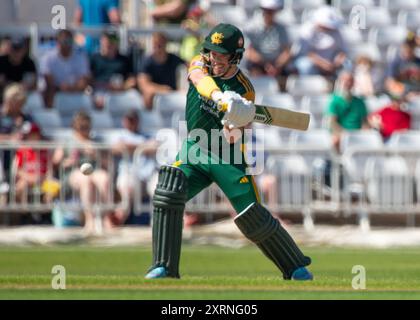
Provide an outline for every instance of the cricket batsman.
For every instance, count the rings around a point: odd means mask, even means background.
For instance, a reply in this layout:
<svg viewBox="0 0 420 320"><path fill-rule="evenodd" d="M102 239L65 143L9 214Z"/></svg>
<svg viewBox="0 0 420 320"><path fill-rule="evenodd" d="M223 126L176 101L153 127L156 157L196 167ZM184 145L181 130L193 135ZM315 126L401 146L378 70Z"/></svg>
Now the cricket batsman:
<svg viewBox="0 0 420 320"><path fill-rule="evenodd" d="M167 277L180 278L179 269L183 222L183 214L186 202L214 182L221 188L230 201L237 213L234 222L245 236L257 245L261 250L281 271L284 279L303 280L312 280L313 276L306 268L311 262L310 258L305 256L288 233L261 203L253 176L247 175L245 158L241 149L241 163L234 163L232 157L227 161L214 151L226 148L233 154L236 148L242 148L241 140L232 141L229 131L234 130L241 130L253 121L255 114L255 92L253 86L238 66L242 58L244 50L244 38L242 32L231 24L220 24L213 28L204 41L201 54L191 61L188 74L190 85L187 95L186 114L188 137L183 144L173 165L163 165L160 169L158 182L153 199L153 264L146 275L147 279L163 278ZM194 130L207 133L208 139L203 139L193 135ZM223 139L210 139L214 131L222 133L222 137L227 137L223 143Z"/></svg>

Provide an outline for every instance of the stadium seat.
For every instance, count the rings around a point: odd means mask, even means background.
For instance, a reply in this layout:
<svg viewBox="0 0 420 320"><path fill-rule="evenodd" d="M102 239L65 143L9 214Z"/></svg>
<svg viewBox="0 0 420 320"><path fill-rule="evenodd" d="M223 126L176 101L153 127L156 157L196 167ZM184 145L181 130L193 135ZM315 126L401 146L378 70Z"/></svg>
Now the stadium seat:
<svg viewBox="0 0 420 320"><path fill-rule="evenodd" d="M107 129L111 129L114 127L113 120L111 116L107 111L108 110L105 110L101 111L92 111L89 113L92 120L92 129L96 131L99 130Z"/></svg>
<svg viewBox="0 0 420 320"><path fill-rule="evenodd" d="M290 8L294 10L294 11L301 12L305 10L306 9L314 9L322 6L326 4L326 0L285 0L285 8Z"/></svg>
<svg viewBox="0 0 420 320"><path fill-rule="evenodd" d="M294 96L299 96L301 97L307 95L316 95L323 94L329 92L330 88L330 84L324 77L315 75L313 76L289 76L286 84L286 88L289 93Z"/></svg>
<svg viewBox="0 0 420 320"><path fill-rule="evenodd" d="M110 144L110 145L115 143L116 139L119 135L120 134L125 131L125 129L119 128L112 128L114 129L110 129L96 130L98 137L106 144Z"/></svg>
<svg viewBox="0 0 420 320"><path fill-rule="evenodd" d="M302 111L306 111L311 113L312 117L311 118L311 123L313 119L316 123L317 127L326 127L326 124L324 123L325 115L328 105L329 101L331 97L328 93L324 95L310 96L306 96L302 98L301 107Z"/></svg>
<svg viewBox="0 0 420 320"><path fill-rule="evenodd" d="M54 141L58 142L67 143L71 142L74 138L73 134L73 130L68 128L55 128L57 129L52 129L45 132L45 135L50 138Z"/></svg>
<svg viewBox="0 0 420 320"><path fill-rule="evenodd" d="M59 92L54 96L53 107L59 112L61 116L67 116L65 117L73 116L77 112L83 110L87 112L93 108L93 104L91 96L81 93L69 93Z"/></svg>
<svg viewBox="0 0 420 320"><path fill-rule="evenodd" d="M135 109L139 111L144 108L143 100L140 94L136 90L132 89L133 90L128 90L124 92L116 93L110 93L105 96L104 108L110 112L112 117L116 116L117 117L121 117L129 110Z"/></svg>
<svg viewBox="0 0 420 320"><path fill-rule="evenodd" d="M359 130L355 131L350 131L344 132L341 138L340 143L340 149L342 153L348 152L354 149L359 149L377 150L382 148L383 144L381 136L378 131L372 130Z"/></svg>
<svg viewBox="0 0 420 320"><path fill-rule="evenodd" d="M363 36L359 29L353 28L352 26L348 25L343 25L341 29L340 28L340 32L344 40L348 46L352 46L356 44L359 44L363 42Z"/></svg>
<svg viewBox="0 0 420 320"><path fill-rule="evenodd" d="M400 45L406 39L408 30L404 27L400 26L396 26L390 25L392 26L385 26L378 28L372 28L369 32L368 37L368 41L374 43L381 48L391 46L391 45L396 46Z"/></svg>
<svg viewBox="0 0 420 320"><path fill-rule="evenodd" d="M27 99L23 110L26 112L31 113L35 110L41 110L45 108L44 101L42 95L37 91L32 91L28 94Z"/></svg>
<svg viewBox="0 0 420 320"><path fill-rule="evenodd" d="M391 211L397 210L398 213L406 211L406 207L413 206L414 202L413 195L413 182L406 162L402 156L393 156L391 157L377 157L368 159L364 173L364 178L366 186L366 193L371 206L375 206L375 209L385 209Z"/></svg>
<svg viewBox="0 0 420 320"><path fill-rule="evenodd" d="M145 133L154 136L158 130L164 128L163 124L163 120L160 114L154 110L151 111L147 110L141 110L140 115L141 121L141 130Z"/></svg>
<svg viewBox="0 0 420 320"><path fill-rule="evenodd" d="M411 30L417 30L420 26L420 9L416 9L418 10L403 11L405 10L400 11L397 18L398 24L399 25L403 26Z"/></svg>
<svg viewBox="0 0 420 320"><path fill-rule="evenodd" d="M281 134L282 134L282 128L277 127L273 126L269 126L262 124L258 123L254 123L253 125L254 133L257 143L264 143L264 148L266 148L273 149L278 148L283 145L283 142Z"/></svg>
<svg viewBox="0 0 420 320"><path fill-rule="evenodd" d="M322 129L312 130L304 132L297 131L293 131L290 136L289 145L292 147L299 147L320 149L329 151L332 147L332 141L331 136L328 130Z"/></svg>
<svg viewBox="0 0 420 320"><path fill-rule="evenodd" d="M294 44L298 42L300 38L302 29L304 27L300 24L294 24L292 25L286 25L286 30L289 37L290 42Z"/></svg>
<svg viewBox="0 0 420 320"><path fill-rule="evenodd" d="M247 24L248 20L246 10L242 7L237 6L233 5L217 5L212 7L211 5L210 12L215 19L219 23L230 23L235 25L239 27L243 27Z"/></svg>
<svg viewBox="0 0 420 320"><path fill-rule="evenodd" d="M368 57L374 61L376 62L380 62L382 61L382 57L381 52L377 45L373 43L369 42L364 43L355 44L349 48L349 56L352 61L355 61L356 58L363 55ZM384 54L386 54L385 51Z"/></svg>
<svg viewBox="0 0 420 320"><path fill-rule="evenodd" d="M263 105L275 107L280 107L290 109L298 109L295 102L293 98L290 94L286 93L277 93L269 95L264 95L261 100L261 104Z"/></svg>
<svg viewBox="0 0 420 320"><path fill-rule="evenodd" d="M256 100L257 102L261 101L262 97L266 95L268 95L275 94L279 92L279 88L277 80L275 78L267 76L262 76L260 77L249 77L250 80L255 90L256 94Z"/></svg>
<svg viewBox="0 0 420 320"><path fill-rule="evenodd" d="M352 11L356 6L361 6L368 9L374 6L375 5L374 0L333 0L332 2L333 6L339 9L342 13L346 15Z"/></svg>
<svg viewBox="0 0 420 320"><path fill-rule="evenodd" d="M411 128L415 130L420 130L420 98L416 98L418 99L412 101L408 104L407 105L407 110L411 115Z"/></svg>
<svg viewBox="0 0 420 320"><path fill-rule="evenodd" d="M393 134L387 144L388 147L394 149L418 149L420 152L420 131L416 131L412 130L414 131L397 132Z"/></svg>
<svg viewBox="0 0 420 320"><path fill-rule="evenodd" d="M393 12L397 12L401 10L408 10L406 11L420 9L420 1L418 0L381 0L380 2L380 6L388 9L388 11Z"/></svg>
<svg viewBox="0 0 420 320"><path fill-rule="evenodd" d="M380 96L374 96L368 97L365 99L365 103L369 113L371 113L377 111L382 108L390 104L391 103L391 99L386 95L382 95Z"/></svg>
<svg viewBox="0 0 420 320"><path fill-rule="evenodd" d="M42 110L38 110L31 112L31 115L37 124L41 127L44 134L49 130L59 128L63 126L59 113L54 109L46 109Z"/></svg>
<svg viewBox="0 0 420 320"><path fill-rule="evenodd" d="M392 24L392 20L391 16L389 12L386 8L379 7L375 7L373 11L373 9L369 10L365 10L365 27L368 29L375 27L382 27L387 26ZM349 17L349 24L351 25L355 18L352 14ZM358 12L354 14L359 14Z"/></svg>
<svg viewBox="0 0 420 320"><path fill-rule="evenodd" d="M171 127L172 123L172 117L174 113L179 111L185 113L186 99L186 94L182 92L172 92L165 94L159 94L154 97L153 106L154 110L155 110L162 116L163 122L164 127Z"/></svg>

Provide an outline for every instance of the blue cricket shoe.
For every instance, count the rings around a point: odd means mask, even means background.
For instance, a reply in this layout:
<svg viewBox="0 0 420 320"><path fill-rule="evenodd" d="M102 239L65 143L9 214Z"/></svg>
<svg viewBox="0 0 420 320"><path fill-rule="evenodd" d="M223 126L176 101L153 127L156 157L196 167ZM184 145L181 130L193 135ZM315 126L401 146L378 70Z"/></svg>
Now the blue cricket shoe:
<svg viewBox="0 0 420 320"><path fill-rule="evenodd" d="M147 279L153 279L164 278L167 276L167 272L165 268L166 267L158 267L153 269L149 272L147 274L145 277Z"/></svg>
<svg viewBox="0 0 420 320"><path fill-rule="evenodd" d="M313 274L304 267L300 267L293 272L292 276L292 280L304 281L313 280Z"/></svg>

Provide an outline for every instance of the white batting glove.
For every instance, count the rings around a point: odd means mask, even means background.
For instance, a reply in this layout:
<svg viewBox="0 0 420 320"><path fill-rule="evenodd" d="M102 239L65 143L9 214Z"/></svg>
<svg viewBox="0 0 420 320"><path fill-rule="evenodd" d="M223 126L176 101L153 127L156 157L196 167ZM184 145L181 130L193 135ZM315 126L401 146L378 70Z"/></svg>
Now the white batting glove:
<svg viewBox="0 0 420 320"><path fill-rule="evenodd" d="M224 118L222 120L222 124L229 127L229 129L244 127L245 126L254 120L255 114L255 107L253 103L243 98L239 94L231 95L229 92L228 96L232 98L228 100Z"/></svg>

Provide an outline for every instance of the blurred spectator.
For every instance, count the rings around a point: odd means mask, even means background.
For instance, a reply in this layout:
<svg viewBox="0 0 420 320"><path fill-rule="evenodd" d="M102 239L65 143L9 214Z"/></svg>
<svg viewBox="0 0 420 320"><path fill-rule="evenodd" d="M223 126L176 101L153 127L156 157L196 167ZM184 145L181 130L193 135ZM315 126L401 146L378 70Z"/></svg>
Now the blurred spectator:
<svg viewBox="0 0 420 320"><path fill-rule="evenodd" d="M416 56L416 50L418 46L415 35L410 32L406 40L401 46L399 53L391 62L388 66L386 74L387 79L385 85L388 92L394 96L400 96L405 95L409 101L414 97L420 95L420 58Z"/></svg>
<svg viewBox="0 0 420 320"><path fill-rule="evenodd" d="M186 18L189 6L195 2L195 0L154 0L155 6L150 13L151 16L156 23L161 24L179 24Z"/></svg>
<svg viewBox="0 0 420 320"><path fill-rule="evenodd" d="M41 59L41 74L45 77L46 87L44 94L45 103L47 107L52 107L54 95L57 91L66 92L79 92L85 90L89 82L89 78L90 74L89 69L89 62L86 56L82 53L75 50L73 40L73 33L69 30L60 30L57 35L57 48L50 51Z"/></svg>
<svg viewBox="0 0 420 320"><path fill-rule="evenodd" d="M364 129L369 127L367 120L368 110L363 100L353 95L352 91L354 83L354 76L349 72L341 72L337 81L336 89L327 108L327 115L329 118L329 126L331 131L333 144L339 151L339 144L342 132L345 131Z"/></svg>
<svg viewBox="0 0 420 320"><path fill-rule="evenodd" d="M60 180L66 181L72 190L79 193L84 211L85 229L89 232L94 231L94 217L93 204L96 202L105 203L109 203L109 191L110 177L107 171L106 162L107 156L94 149L95 140L91 138L91 117L86 113L82 111L76 113L73 119L73 138L71 142L75 144L75 148L57 148L53 156L53 163L63 169L64 173ZM91 175L84 175L80 170L80 166L84 163L91 163L95 169ZM105 227L112 227L109 213L104 216Z"/></svg>
<svg viewBox="0 0 420 320"><path fill-rule="evenodd" d="M3 96L3 105L1 110L0 119L0 141L18 141L20 137L22 126L25 122L32 122L32 118L26 114L22 110L27 98L26 90L22 84L12 83L5 88Z"/></svg>
<svg viewBox="0 0 420 320"><path fill-rule="evenodd" d="M29 57L27 43L25 39L21 37L16 37L11 39L9 53L3 56L0 56L0 87L2 88L6 85L12 82L21 82L25 86L27 90L32 90L36 89L36 84L37 78L35 65L32 59Z"/></svg>
<svg viewBox="0 0 420 320"><path fill-rule="evenodd" d="M143 96L146 108L151 109L153 106L153 99L156 93L166 93L172 91L177 90L177 73L178 67L186 64L182 59L175 55L167 52L166 48L167 42L166 36L161 33L157 32L152 35L153 47L152 54L146 58L139 72L138 79L139 88Z"/></svg>
<svg viewBox="0 0 420 320"><path fill-rule="evenodd" d="M343 21L334 7L324 6L316 10L313 14L311 21L302 32L299 42L299 49L297 54L296 66L300 75L321 75L331 77L334 79L346 61L346 53L347 49L343 39L340 33L340 27Z"/></svg>
<svg viewBox="0 0 420 320"><path fill-rule="evenodd" d="M121 24L121 19L119 9L119 0L79 0L74 17L74 22L76 26L99 27L110 24ZM85 46L87 52L92 53L97 52L99 48L99 37L77 35L76 38L78 43Z"/></svg>
<svg viewBox="0 0 420 320"><path fill-rule="evenodd" d="M100 52L91 56L90 63L93 80L93 85L95 92L95 103L98 108L103 108L103 97L104 91L121 91L136 87L136 80L133 71L130 59L125 56L120 54L118 50L118 43L119 41L117 33L112 31L105 31L102 35L100 41Z"/></svg>
<svg viewBox="0 0 420 320"><path fill-rule="evenodd" d="M41 186L47 177L48 169L48 165L50 157L48 150L35 148L31 146L22 146L16 150L15 159L16 170L15 191L17 202L24 202L29 200L28 198L34 190L32 189ZM22 127L21 134L21 141L35 143L43 140L43 138L40 127L34 123L29 122L25 122Z"/></svg>
<svg viewBox="0 0 420 320"><path fill-rule="evenodd" d="M381 85L383 82L383 78L379 70L375 66L373 61L367 56L362 56L357 57L355 62L354 73L354 84L353 93L357 96L370 97L375 95L382 90Z"/></svg>
<svg viewBox="0 0 420 320"><path fill-rule="evenodd" d="M182 22L181 27L185 29L189 34L185 36L182 40L180 50L180 57L185 61L191 61L193 57L199 54L201 49L202 38L200 32L203 29L210 28L216 24L216 22L209 12L205 10L199 5L197 4L189 10L187 15L187 19Z"/></svg>
<svg viewBox="0 0 420 320"><path fill-rule="evenodd" d="M119 134L114 137L112 151L119 156L128 155L128 158L121 158L118 167L118 174L116 183L118 191L122 195L127 196L131 207L132 206L134 193L139 184L144 193L147 189L147 185L151 179L152 175L156 172L157 164L155 158L157 147L157 142L141 132L139 115L134 109L126 113L122 120L124 130ZM143 152L141 157L134 159L133 156L137 148L142 148ZM129 213L125 212L120 218L121 222L125 221ZM138 202L143 199L137 199Z"/></svg>
<svg viewBox="0 0 420 320"><path fill-rule="evenodd" d="M11 37L9 36L5 36L0 39L0 56L7 55L10 53L11 47Z"/></svg>
<svg viewBox="0 0 420 320"><path fill-rule="evenodd" d="M403 131L410 129L411 125L411 116L407 111L402 110L403 100L402 98L393 96L392 99L392 103L377 111L369 115L368 120L371 127L377 129L381 134L385 142L387 142L394 132Z"/></svg>
<svg viewBox="0 0 420 320"><path fill-rule="evenodd" d="M263 75L267 75L275 77L287 75L286 67L291 58L291 44L286 30L284 26L275 22L275 17L278 11L283 9L283 0L261 0L260 4L263 14L264 24L255 28L247 34L250 40L250 44L245 52L245 56L248 62L247 67L251 75L256 76Z"/></svg>
<svg viewBox="0 0 420 320"><path fill-rule="evenodd" d="M32 118L22 111L27 98L26 90L23 85L14 82L6 87L3 94L3 104L0 113L0 142L7 142L18 143L21 137L21 132L23 124L29 122L33 122ZM10 172L10 166L12 162L10 151L3 151L2 157L3 173L5 177L8 177Z"/></svg>

